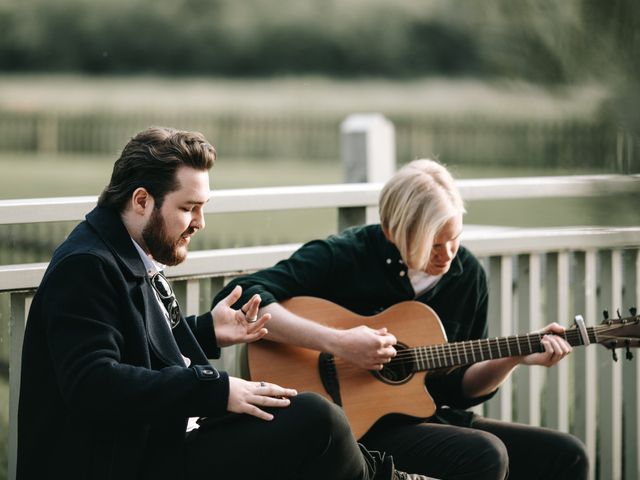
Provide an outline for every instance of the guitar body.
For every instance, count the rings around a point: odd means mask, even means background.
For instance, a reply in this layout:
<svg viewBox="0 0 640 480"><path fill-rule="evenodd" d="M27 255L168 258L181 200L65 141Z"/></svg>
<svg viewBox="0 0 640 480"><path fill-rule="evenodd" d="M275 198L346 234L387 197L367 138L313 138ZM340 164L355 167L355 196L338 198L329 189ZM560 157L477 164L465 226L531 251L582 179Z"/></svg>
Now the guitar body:
<svg viewBox="0 0 640 480"><path fill-rule="evenodd" d="M393 383L335 357L335 373L339 387L342 406L356 438L360 438L378 419L387 414L398 413L423 418L430 417L435 411L435 405L424 385L425 372L412 373L397 383ZM346 329L362 325L375 329L386 327L398 340L399 344L406 346L441 344L446 343L446 336L436 313L424 304L413 301L402 302L374 316L361 316L328 301L311 297L295 297L282 303L286 309L297 315L334 328ZM253 380L271 382L303 392L308 391L315 392L332 401L332 397L324 386L319 367L320 352L265 340L248 344L248 359L250 375Z"/></svg>

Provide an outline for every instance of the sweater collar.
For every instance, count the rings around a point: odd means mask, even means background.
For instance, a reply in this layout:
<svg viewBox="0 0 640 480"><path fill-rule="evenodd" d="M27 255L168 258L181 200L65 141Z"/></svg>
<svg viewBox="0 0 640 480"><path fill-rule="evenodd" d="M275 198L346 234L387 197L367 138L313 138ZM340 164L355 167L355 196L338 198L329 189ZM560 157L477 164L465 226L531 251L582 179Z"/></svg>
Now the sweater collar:
<svg viewBox="0 0 640 480"><path fill-rule="evenodd" d="M405 278L408 274L408 268L403 261L400 253L396 246L385 237L382 226L378 224L374 226L374 236L376 240L380 261L384 262L387 267L398 271L399 275ZM463 267L459 252L451 263L451 267L437 284L442 284L445 280L451 277L456 277L462 275L463 271ZM402 271L405 274L400 274Z"/></svg>

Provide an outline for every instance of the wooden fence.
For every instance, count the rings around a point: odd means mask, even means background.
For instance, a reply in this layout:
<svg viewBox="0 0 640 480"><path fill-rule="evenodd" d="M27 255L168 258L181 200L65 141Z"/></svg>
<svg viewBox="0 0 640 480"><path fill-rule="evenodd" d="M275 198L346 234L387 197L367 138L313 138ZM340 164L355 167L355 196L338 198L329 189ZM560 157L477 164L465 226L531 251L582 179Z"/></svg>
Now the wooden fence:
<svg viewBox="0 0 640 480"><path fill-rule="evenodd" d="M115 154L132 134L151 124L169 125L181 128L202 131L208 138L215 139L217 148L228 157L249 158L298 158L304 160L323 160L339 158L340 150L339 126L342 118L327 116L221 116L202 114L119 113L111 112L78 114L37 112L27 113L0 111L0 151L13 151L47 153L102 153ZM638 156L639 139L621 131L611 120L526 120L518 121L477 118L454 119L423 116L399 116L390 118L395 126L398 159L403 161L426 156L453 160L456 164L486 166L515 165L541 167L582 168L598 168L621 172Z"/></svg>

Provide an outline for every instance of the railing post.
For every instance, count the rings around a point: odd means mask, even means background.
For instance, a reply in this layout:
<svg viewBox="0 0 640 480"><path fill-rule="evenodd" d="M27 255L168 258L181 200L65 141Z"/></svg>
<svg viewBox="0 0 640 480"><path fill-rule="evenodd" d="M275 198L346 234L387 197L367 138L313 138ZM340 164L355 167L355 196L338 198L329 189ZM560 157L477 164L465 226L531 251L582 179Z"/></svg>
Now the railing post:
<svg viewBox="0 0 640 480"><path fill-rule="evenodd" d="M27 316L32 298L32 294L20 293L13 293L11 297L10 332L11 353L9 371L9 382L10 386L9 397L9 438L8 461L8 480L14 480L16 477L17 465L17 444L18 406L20 386L21 366L21 355Z"/></svg>
<svg viewBox="0 0 640 480"><path fill-rule="evenodd" d="M384 182L394 173L396 161L395 156L395 132L393 124L381 114L354 114L347 117L340 126L341 136L341 156L343 165L345 182L351 183ZM340 231L349 226L368 223L374 223L378 221L377 207L369 207L359 208L339 208L338 226Z"/></svg>

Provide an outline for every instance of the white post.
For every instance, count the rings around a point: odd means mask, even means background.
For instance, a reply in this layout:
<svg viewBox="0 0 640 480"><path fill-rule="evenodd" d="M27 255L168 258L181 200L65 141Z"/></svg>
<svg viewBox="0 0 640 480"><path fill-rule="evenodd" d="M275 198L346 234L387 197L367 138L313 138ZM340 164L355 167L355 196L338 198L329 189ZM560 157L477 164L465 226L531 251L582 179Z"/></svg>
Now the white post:
<svg viewBox="0 0 640 480"><path fill-rule="evenodd" d="M8 476L9 480L13 480L16 478L17 456L17 440L18 406L20 386L21 366L21 355L27 316L31 303L32 295L24 293L12 293L11 298L10 333L11 351L9 377L10 388L9 395L9 433L8 464Z"/></svg>
<svg viewBox="0 0 640 480"><path fill-rule="evenodd" d="M382 115L374 113L370 114L351 114L342 123L340 127L341 135L341 154L343 165L345 182L350 183L384 182L394 173L396 164L395 153L395 132L393 124ZM349 209L341 209L339 215L340 229L352 225L366 223L374 223L378 221L377 207L366 207L366 210L361 208Z"/></svg>

